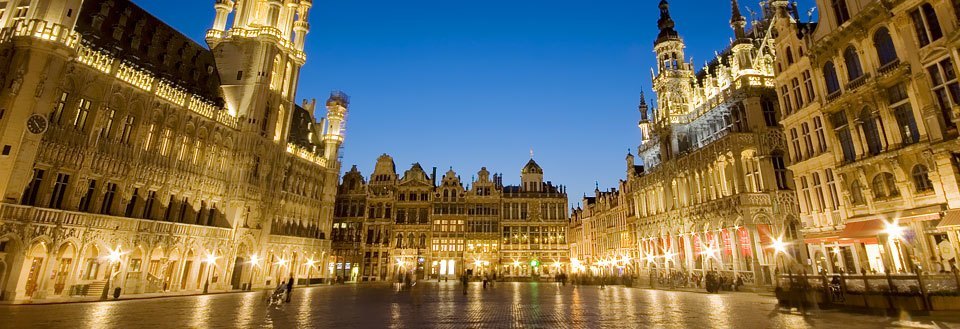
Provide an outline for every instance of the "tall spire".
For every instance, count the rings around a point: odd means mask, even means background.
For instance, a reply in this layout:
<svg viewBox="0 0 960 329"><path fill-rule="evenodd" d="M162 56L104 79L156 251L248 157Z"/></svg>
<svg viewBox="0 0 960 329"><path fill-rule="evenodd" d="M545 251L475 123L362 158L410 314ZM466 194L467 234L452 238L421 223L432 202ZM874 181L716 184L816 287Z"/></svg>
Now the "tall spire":
<svg viewBox="0 0 960 329"><path fill-rule="evenodd" d="M742 16L739 5L737 0L731 0L732 11L730 24L734 31L736 39L742 39L746 36L745 32L746 20L744 16Z"/></svg>
<svg viewBox="0 0 960 329"><path fill-rule="evenodd" d="M648 119L648 106L646 102L645 97L643 90L641 90L640 97L640 102L638 108L641 114L641 121L647 121Z"/></svg>
<svg viewBox="0 0 960 329"><path fill-rule="evenodd" d="M655 43L658 43L669 40L679 40L679 35L674 28L675 24L669 13L669 3L665 0L661 0L659 4L660 12L660 17L657 22L660 31Z"/></svg>

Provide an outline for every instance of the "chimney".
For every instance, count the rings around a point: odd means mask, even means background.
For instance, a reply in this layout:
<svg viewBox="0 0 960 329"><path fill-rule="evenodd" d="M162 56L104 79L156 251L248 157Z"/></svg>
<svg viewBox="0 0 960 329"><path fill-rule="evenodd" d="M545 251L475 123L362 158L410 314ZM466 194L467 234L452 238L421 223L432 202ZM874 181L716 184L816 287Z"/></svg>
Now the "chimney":
<svg viewBox="0 0 960 329"><path fill-rule="evenodd" d="M436 179L437 171L437 167L434 166L432 169L431 179L433 186L436 186Z"/></svg>

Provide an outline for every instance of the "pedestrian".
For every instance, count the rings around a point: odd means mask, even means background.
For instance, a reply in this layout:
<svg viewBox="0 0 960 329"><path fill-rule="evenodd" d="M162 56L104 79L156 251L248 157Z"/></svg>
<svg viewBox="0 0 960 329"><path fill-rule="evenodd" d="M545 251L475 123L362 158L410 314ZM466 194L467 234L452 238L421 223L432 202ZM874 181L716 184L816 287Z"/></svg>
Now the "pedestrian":
<svg viewBox="0 0 960 329"><path fill-rule="evenodd" d="M466 274L462 274L460 279L463 287L463 295L466 295L467 293L468 282L468 278Z"/></svg>
<svg viewBox="0 0 960 329"><path fill-rule="evenodd" d="M286 294L285 301L286 303L290 303L291 299L293 286L294 280L292 274L288 282L287 280L286 287Z"/></svg>

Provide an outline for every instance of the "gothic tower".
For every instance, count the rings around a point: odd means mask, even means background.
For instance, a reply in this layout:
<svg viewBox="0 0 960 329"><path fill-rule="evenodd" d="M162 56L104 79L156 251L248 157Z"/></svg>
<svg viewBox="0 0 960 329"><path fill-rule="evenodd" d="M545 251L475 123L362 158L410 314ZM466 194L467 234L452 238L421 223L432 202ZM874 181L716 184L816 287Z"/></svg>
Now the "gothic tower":
<svg viewBox="0 0 960 329"><path fill-rule="evenodd" d="M285 143L288 131L300 69L305 62L304 39L309 30L308 13L313 3L309 0L216 0L216 14L213 26L207 33L206 41L216 57L217 68L221 76L222 89L226 108L240 117L245 126L241 130L253 132L279 143Z"/></svg>
<svg viewBox="0 0 960 329"><path fill-rule="evenodd" d="M660 16L658 21L659 33L654 45L654 50L657 57L658 67L653 79L653 86L658 98L657 103L660 109L656 111L655 124L655 132L661 144L661 149L660 153L663 161L670 159L678 148L677 142L680 138L674 138L675 132L672 124L681 123L692 108L692 85L694 81L694 72L691 64L685 62L684 50L686 46L675 29L675 24L669 13L669 3L665 0L659 2Z"/></svg>

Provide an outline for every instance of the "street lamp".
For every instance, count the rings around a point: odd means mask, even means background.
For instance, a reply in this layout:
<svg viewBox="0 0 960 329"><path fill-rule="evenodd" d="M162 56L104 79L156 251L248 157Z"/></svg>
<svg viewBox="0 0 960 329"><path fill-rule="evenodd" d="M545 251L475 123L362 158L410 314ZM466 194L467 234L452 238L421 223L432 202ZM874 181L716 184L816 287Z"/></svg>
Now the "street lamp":
<svg viewBox="0 0 960 329"><path fill-rule="evenodd" d="M257 254L253 254L249 262L251 266L251 272L249 276L247 288L248 291L252 290L252 281L254 274L254 272L259 263L260 260Z"/></svg>
<svg viewBox="0 0 960 329"><path fill-rule="evenodd" d="M883 231L888 237L888 239L893 239L894 248L897 258L901 264L905 264L902 251L900 246L899 239L903 236L904 228L899 226L898 222L896 221L885 223L885 227ZM895 269L897 264L891 264Z"/></svg>
<svg viewBox="0 0 960 329"><path fill-rule="evenodd" d="M109 290L111 286L111 281L114 274L114 264L119 262L121 258L122 254L119 244L115 250L111 250L107 257L108 263L108 271L107 280L101 295L101 300L104 300L108 298Z"/></svg>
<svg viewBox="0 0 960 329"><path fill-rule="evenodd" d="M209 289L209 284L211 272L212 272L211 267L215 266L215 263L218 257L216 255L212 254L208 254L205 260L205 261L208 265L207 266L205 278L205 282L204 287L203 294L207 294Z"/></svg>

